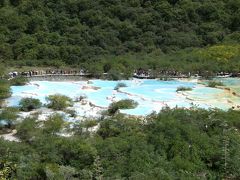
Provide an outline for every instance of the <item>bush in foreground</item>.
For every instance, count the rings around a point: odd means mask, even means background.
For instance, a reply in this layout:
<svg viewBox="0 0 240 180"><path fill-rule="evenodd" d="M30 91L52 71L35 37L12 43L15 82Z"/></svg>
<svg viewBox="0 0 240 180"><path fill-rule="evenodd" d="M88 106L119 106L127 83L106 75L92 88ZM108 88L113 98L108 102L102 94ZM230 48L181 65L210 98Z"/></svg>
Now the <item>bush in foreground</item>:
<svg viewBox="0 0 240 180"><path fill-rule="evenodd" d="M176 91L176 92L183 91L191 91L193 89L189 87L185 87L181 86L182 87L178 87Z"/></svg>
<svg viewBox="0 0 240 180"><path fill-rule="evenodd" d="M3 109L2 110L0 114L0 119L15 121L17 119L19 110L18 109L18 108L11 107L7 107Z"/></svg>
<svg viewBox="0 0 240 180"><path fill-rule="evenodd" d="M24 77L18 76L20 77L16 77L10 80L11 85L16 86L22 86L27 84L28 83L28 79Z"/></svg>
<svg viewBox="0 0 240 180"><path fill-rule="evenodd" d="M9 82L4 80L0 80L0 101L11 96L10 87L10 86Z"/></svg>
<svg viewBox="0 0 240 180"><path fill-rule="evenodd" d="M133 109L137 107L138 103L133 100L129 99L125 99L123 100L119 100L121 101L111 103L108 109L108 113L109 115L113 115L120 109Z"/></svg>
<svg viewBox="0 0 240 180"><path fill-rule="evenodd" d="M209 81L207 86L210 87L215 88L217 86L223 86L225 85L221 82L217 81Z"/></svg>
<svg viewBox="0 0 240 180"><path fill-rule="evenodd" d="M240 162L236 160L240 159L240 141L239 137L240 133L240 123L239 121L240 111L223 111L215 109L209 110L194 108L188 110L184 109L175 109L165 108L158 114L149 115L145 119L126 116L121 116L109 117L102 121L97 122L90 119L85 122L77 122L73 124L72 131L73 135L69 137L60 135L65 129L67 124L63 121L60 115L54 115L49 117L47 121L37 121L36 118L27 118L20 122L17 127L17 137L20 138L20 142L13 142L5 141L0 137L0 150L1 154L0 163L0 178L4 169L3 166L4 162L14 162L15 169L10 169L12 179L46 179L151 179L232 179L239 179L240 175ZM99 122L99 127L96 132L89 130ZM64 173L65 178L62 178ZM88 132L85 130L89 128Z"/></svg>
<svg viewBox="0 0 240 180"><path fill-rule="evenodd" d="M128 86L124 83L120 82L115 86L114 90L120 90L118 89L122 87L126 87Z"/></svg>
<svg viewBox="0 0 240 180"><path fill-rule="evenodd" d="M16 122L15 124L15 122L18 117L18 109L16 108L11 107L7 107L3 109L2 109L0 113L0 134L10 133L12 129L16 128L15 127Z"/></svg>
<svg viewBox="0 0 240 180"><path fill-rule="evenodd" d="M111 70L108 72L107 79L110 80L114 80L115 81L123 79L123 78L120 72L115 70Z"/></svg>
<svg viewBox="0 0 240 180"><path fill-rule="evenodd" d="M64 128L65 122L62 115L58 114L54 114L50 116L47 120L47 121L44 122L43 128L43 132L50 135L52 134L52 135L57 133L61 131Z"/></svg>
<svg viewBox="0 0 240 180"><path fill-rule="evenodd" d="M28 117L24 119L20 122L22 123L17 124L16 129L17 129L17 133L16 136L22 140L20 141L25 141L30 142L34 140L39 134L39 123L36 118L35 118Z"/></svg>
<svg viewBox="0 0 240 180"><path fill-rule="evenodd" d="M68 114L69 114L69 116L74 118L77 117L77 112L75 110L71 109L66 109L64 112Z"/></svg>
<svg viewBox="0 0 240 180"><path fill-rule="evenodd" d="M47 106L49 107L47 108L51 108L55 110L63 110L68 107L73 105L73 103L72 99L64 95L56 94L55 95L51 95L46 98L47 102L48 102Z"/></svg>
<svg viewBox="0 0 240 180"><path fill-rule="evenodd" d="M20 104L19 102L20 110L25 111L32 111L32 110L40 108L42 105L42 104L39 99L31 98L23 98L22 100L21 98Z"/></svg>

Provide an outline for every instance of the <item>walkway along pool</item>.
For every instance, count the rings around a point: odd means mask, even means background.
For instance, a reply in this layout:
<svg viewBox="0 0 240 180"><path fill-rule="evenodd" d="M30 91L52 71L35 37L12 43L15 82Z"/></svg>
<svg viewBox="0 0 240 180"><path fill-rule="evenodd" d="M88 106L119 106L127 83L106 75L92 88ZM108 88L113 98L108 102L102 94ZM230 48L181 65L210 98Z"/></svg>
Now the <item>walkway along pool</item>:
<svg viewBox="0 0 240 180"><path fill-rule="evenodd" d="M46 103L46 96L54 94L62 94L70 97L73 99L83 95L87 97L87 101L96 106L99 107L99 111L107 108L111 102L123 99L132 99L138 102L138 105L135 109L121 110L122 113L131 115L144 116L149 114L154 111L159 112L164 106L169 106L170 108L179 107L190 108L188 107L195 106L205 108L219 108L225 110L240 105L240 97L235 96L228 92L227 90L207 87L201 84L198 84L196 80L188 80L184 81L180 80L165 81L155 80L146 80L132 79L134 80L112 81L99 80L79 81L69 81L65 82L49 81L31 81L28 85L22 86L11 86L12 96L7 101L7 106L17 106L22 97L31 97L39 99L42 103ZM86 112L90 115L98 114L100 112L91 112L88 107L84 108L84 106L76 102L73 108L74 108L80 117ZM228 86L232 86L234 89L239 90L240 79L224 79L223 82ZM183 86L192 88L192 91L176 92L177 88ZM115 86L120 82L126 83L127 87L120 88L119 91L114 90Z"/></svg>

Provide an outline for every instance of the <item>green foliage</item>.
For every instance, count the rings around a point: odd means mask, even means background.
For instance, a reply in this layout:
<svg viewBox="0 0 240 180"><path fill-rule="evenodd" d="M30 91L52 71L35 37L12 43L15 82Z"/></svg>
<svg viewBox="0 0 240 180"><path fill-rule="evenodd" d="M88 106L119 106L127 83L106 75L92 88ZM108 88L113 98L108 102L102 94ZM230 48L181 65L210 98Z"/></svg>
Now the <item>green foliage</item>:
<svg viewBox="0 0 240 180"><path fill-rule="evenodd" d="M115 81L123 79L123 76L122 75L119 71L115 70L111 70L108 72L107 79L110 80L114 80Z"/></svg>
<svg viewBox="0 0 240 180"><path fill-rule="evenodd" d="M11 176L12 179L32 179L36 178L61 179L67 178L74 179L139 179L204 179L238 179L240 164L235 160L240 158L239 150L240 146L239 134L240 126L239 118L240 112L232 110L228 111L195 109L174 109L164 108L160 114L153 114L143 119L128 117L120 115L107 118L99 122L100 126L96 133L76 133L79 129L72 129L74 135L69 137L60 136L60 133L64 127L64 123L60 115L52 115L47 121L41 122L28 118L19 123L17 128L18 132L17 135L22 142L10 142L0 139L0 172L2 176L4 167L12 167L14 171L5 171L4 176ZM96 124L96 121L89 120L80 123L83 128L89 128Z"/></svg>
<svg viewBox="0 0 240 180"><path fill-rule="evenodd" d="M43 131L44 133L49 134L55 134L61 131L65 125L64 121L62 116L58 114L55 114L51 116L47 119L48 120L44 122Z"/></svg>
<svg viewBox="0 0 240 180"><path fill-rule="evenodd" d="M122 87L126 87L128 86L124 83L120 83L122 82L118 83L115 87L114 90L120 90L118 89Z"/></svg>
<svg viewBox="0 0 240 180"><path fill-rule="evenodd" d="M86 120L86 121L82 123L82 127L86 128L87 132L89 130L87 129L97 126L97 124L98 124L96 120Z"/></svg>
<svg viewBox="0 0 240 180"><path fill-rule="evenodd" d="M18 123L16 130L17 128L17 135L21 140L29 142L34 140L38 134L39 132L38 128L38 124L35 118L28 118L24 119L19 125Z"/></svg>
<svg viewBox="0 0 240 180"><path fill-rule="evenodd" d="M238 112L234 111L226 112L215 110L209 111L198 109L187 110L177 109L174 110L166 109L157 115L148 116L144 126L141 122L134 121L133 119L125 119L109 120L102 122L98 134L106 140L97 148L105 155L107 151L107 156L101 156L104 167L109 167L104 170L104 177L117 178L119 174L126 175L133 178L142 177L145 179L156 177L166 177L166 179L175 179L176 177L181 177L193 179L197 176L214 177L228 177L229 171L225 171L222 165L224 165L224 159L228 161L233 158L230 155L224 156L225 146L222 140L226 134L221 134L224 128L228 135L233 134L237 135L236 126L232 122L237 120ZM227 152L233 152L235 148L230 148L233 146L239 147L239 139L237 145L234 139L233 144L227 146ZM109 163L108 159L115 159ZM228 164L227 169L232 165ZM234 177L238 176L237 172ZM127 162L125 167L124 162ZM128 146L130 142L131 147ZM231 172L235 170L232 168ZM227 123L227 126L223 125ZM229 141L225 143L231 143Z"/></svg>
<svg viewBox="0 0 240 180"><path fill-rule="evenodd" d="M1 110L0 116L0 120L1 119L7 120L14 121L17 119L19 111L17 108L11 107L5 107L5 108Z"/></svg>
<svg viewBox="0 0 240 180"><path fill-rule="evenodd" d="M14 163L6 161L0 160L0 179L2 180L6 180L14 178L16 170L16 165Z"/></svg>
<svg viewBox="0 0 240 180"><path fill-rule="evenodd" d="M99 78L103 77L102 76L103 71L104 73L102 65L99 63L91 63L93 64L89 64L88 63L87 68L89 72L90 73L91 73L93 77Z"/></svg>
<svg viewBox="0 0 240 180"><path fill-rule="evenodd" d="M10 80L10 84L13 86L22 86L28 83L28 79L24 77L18 76L20 77L16 77Z"/></svg>
<svg viewBox="0 0 240 180"><path fill-rule="evenodd" d="M236 44L234 45L218 45L206 48L207 49L199 50L200 55L207 59L214 61L216 61L224 63L228 63L235 57L239 57L240 55L240 45Z"/></svg>
<svg viewBox="0 0 240 180"><path fill-rule="evenodd" d="M119 109L133 109L137 107L138 103L133 100L129 99L123 99L125 100L121 100L117 102L114 102L109 105L108 112L110 115L114 115Z"/></svg>
<svg viewBox="0 0 240 180"><path fill-rule="evenodd" d="M73 103L72 99L66 96L58 94L54 95L51 95L46 98L47 102L48 102L47 106L50 108L54 109L55 110L63 110L68 107L73 105Z"/></svg>
<svg viewBox="0 0 240 180"><path fill-rule="evenodd" d="M195 1L191 0L179 1L172 0L156 1L142 1L138 0L130 1L126 1L118 0L114 2L110 1L104 2L101 0L97 0L93 2L89 0L83 0L79 1L71 0L66 1L60 0L55 4L51 2L47 3L43 0L35 1L12 0L10 1L0 1L0 20L1 24L0 33L0 60L11 66L12 64L37 66L42 65L59 67L66 65L91 65L90 71L95 72L98 77L101 71L107 72L111 69L119 70L107 62L98 67L98 59L105 59L109 56L123 56L130 53L139 55L152 53L158 51L166 53L171 53L185 48L200 47L222 43L239 43L239 4L237 0L225 1L226 0L214 1ZM132 70L130 66L125 68Z"/></svg>
<svg viewBox="0 0 240 180"><path fill-rule="evenodd" d="M32 110L40 108L42 105L42 104L39 99L29 98L24 98L22 99L21 99L20 103L19 101L20 110L25 111L32 111Z"/></svg>
<svg viewBox="0 0 240 180"><path fill-rule="evenodd" d="M74 138L74 137L70 139L72 140L62 138L60 144L59 143L59 148L58 150L62 157L61 156L63 164L66 164L72 167L75 167L78 171L78 172L82 170L89 170L91 173L91 166L93 165L96 154L97 153L95 147L87 141L80 138Z"/></svg>
<svg viewBox="0 0 240 180"><path fill-rule="evenodd" d="M10 89L10 85L7 81L3 80L0 80L0 105L4 99L9 97L11 94Z"/></svg>
<svg viewBox="0 0 240 180"><path fill-rule="evenodd" d="M47 179L57 179L62 180L69 179L73 179L73 180L77 178L73 178L77 175L77 172L75 168L68 166L60 166L56 164L50 164L46 167L46 171L45 169Z"/></svg>
<svg viewBox="0 0 240 180"><path fill-rule="evenodd" d="M189 87L180 86L182 87L178 87L176 91L176 92L183 91L191 91L193 89Z"/></svg>
<svg viewBox="0 0 240 180"><path fill-rule="evenodd" d="M66 109L65 112L71 116L69 117L76 117L77 116L77 112L74 110L70 109Z"/></svg>
<svg viewBox="0 0 240 180"><path fill-rule="evenodd" d="M78 122L76 124L75 122L72 129L75 135L78 136L89 136L90 133L91 135L91 131L89 131L89 129L91 130L91 128L96 127L98 125L98 121L96 120L88 119L82 122Z"/></svg>
<svg viewBox="0 0 240 180"><path fill-rule="evenodd" d="M1 63L0 65L0 77L3 77L5 75L6 69Z"/></svg>
<svg viewBox="0 0 240 180"><path fill-rule="evenodd" d="M223 86L225 85L221 82L217 81L209 81L207 85L208 87L215 88L217 86Z"/></svg>

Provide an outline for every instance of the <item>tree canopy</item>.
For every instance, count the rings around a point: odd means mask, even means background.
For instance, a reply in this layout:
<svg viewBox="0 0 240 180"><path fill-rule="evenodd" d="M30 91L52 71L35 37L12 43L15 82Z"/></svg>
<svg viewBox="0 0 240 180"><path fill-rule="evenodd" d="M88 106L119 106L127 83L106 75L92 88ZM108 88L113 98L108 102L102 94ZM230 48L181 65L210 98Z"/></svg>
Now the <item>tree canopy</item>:
<svg viewBox="0 0 240 180"><path fill-rule="evenodd" d="M72 129L73 133L71 137L61 136L59 133L63 131L66 126L63 122L62 118L58 114L51 116L46 122L37 121L33 118L28 118L17 124L18 136L22 142L10 142L0 139L0 178L19 179L187 179L239 179L240 175L240 164L238 160L240 156L239 150L240 146L239 131L240 125L239 118L240 112L231 110L227 112L218 110L187 109L175 109L171 110L167 108L158 114L152 114L143 120L119 115L113 117L109 117L102 121L92 122L94 121L81 122ZM83 130L99 122L99 129L95 132L91 132Z"/></svg>
<svg viewBox="0 0 240 180"><path fill-rule="evenodd" d="M48 65L65 64L69 65L95 62L95 61L108 55L119 56L130 53L148 53L160 51L168 54L186 48L199 48L224 42L233 43L240 43L240 4L239 0L221 0L217 1L213 0L198 1L192 0L163 0L159 1L139 0L128 1L124 0L59 0L55 1L49 0L1 0L0 7L0 60L8 64L29 65Z"/></svg>

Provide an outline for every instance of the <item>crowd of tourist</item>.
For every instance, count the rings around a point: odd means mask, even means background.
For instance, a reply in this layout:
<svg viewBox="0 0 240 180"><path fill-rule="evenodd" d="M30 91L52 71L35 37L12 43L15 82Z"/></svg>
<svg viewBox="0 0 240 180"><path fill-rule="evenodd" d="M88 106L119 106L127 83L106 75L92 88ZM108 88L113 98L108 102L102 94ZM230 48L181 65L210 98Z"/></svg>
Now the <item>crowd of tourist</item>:
<svg viewBox="0 0 240 180"><path fill-rule="evenodd" d="M154 71L150 69L146 70L145 70L141 68L138 69L134 71L134 75L133 76L137 78L154 78L163 76L172 77L190 77L191 75L191 73L190 72L186 74L186 73L179 72L174 70L166 70Z"/></svg>
<svg viewBox="0 0 240 180"><path fill-rule="evenodd" d="M19 75L29 77L36 76L53 75L85 75L86 73L86 71L82 69L78 70L67 70L57 69L53 70L47 69L49 70L32 70L21 72L10 72L8 75L12 78L13 78Z"/></svg>
<svg viewBox="0 0 240 180"><path fill-rule="evenodd" d="M134 70L133 77L138 78L147 78L166 77L172 77L181 78L179 77L185 78L193 76L199 77L200 76L206 76L206 71L204 75L204 73L198 72L194 74L193 74L190 72L185 73L173 70L159 70L159 71L148 69L138 68L140 69ZM54 69L48 69L46 70L32 70L21 72L16 72L18 71L11 72L8 74L10 78L13 78L20 75L22 76L29 77L35 76L54 75L87 75L88 73L86 70L82 69L78 70L74 70ZM240 73L239 73L220 72L215 74L216 77L240 77ZM215 75L210 75L213 76Z"/></svg>
<svg viewBox="0 0 240 180"><path fill-rule="evenodd" d="M135 69L133 76L133 77L140 78L149 78L164 77L181 78L187 78L192 76L197 77L214 77L212 76L221 77L240 77L240 73L223 72L219 72L214 74L207 71L201 72L199 71L194 73L188 72L182 72L174 70L157 70L159 71L149 69L147 70L140 68L136 70Z"/></svg>

